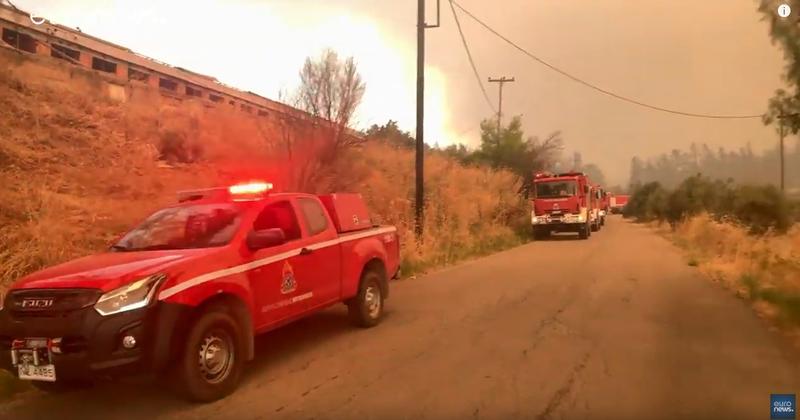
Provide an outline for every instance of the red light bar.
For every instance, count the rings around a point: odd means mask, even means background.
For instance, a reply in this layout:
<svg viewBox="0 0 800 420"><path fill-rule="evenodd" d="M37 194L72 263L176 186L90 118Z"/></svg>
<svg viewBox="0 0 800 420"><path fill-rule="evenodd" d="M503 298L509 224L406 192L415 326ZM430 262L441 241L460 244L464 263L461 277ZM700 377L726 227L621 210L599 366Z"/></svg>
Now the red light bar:
<svg viewBox="0 0 800 420"><path fill-rule="evenodd" d="M272 183L260 182L254 182L250 183L240 184L230 186L228 190L231 195L240 195L255 194L264 193L270 191L273 187Z"/></svg>

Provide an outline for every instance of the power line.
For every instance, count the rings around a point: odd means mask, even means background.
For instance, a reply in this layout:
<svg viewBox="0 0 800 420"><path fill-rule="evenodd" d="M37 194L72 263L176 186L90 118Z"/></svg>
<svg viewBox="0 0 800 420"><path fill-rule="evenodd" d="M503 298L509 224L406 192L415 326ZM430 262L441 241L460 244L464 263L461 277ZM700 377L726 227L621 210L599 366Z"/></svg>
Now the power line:
<svg viewBox="0 0 800 420"><path fill-rule="evenodd" d="M494 114L496 113L480 75L478 71L467 42L455 9L451 0L450 2L450 6L462 43L476 79L487 104Z"/></svg>
<svg viewBox="0 0 800 420"><path fill-rule="evenodd" d="M649 104L635 99L629 98L594 85L567 72L551 64L528 51L500 33L481 20L454 0L449 0L452 6L458 7L460 10L486 29L493 34L534 60L556 72L574 81L601 93L623 101L654 110L674 114L691 117L717 119L747 119L762 118L763 114L743 115L733 115L705 114L688 112L671 109Z"/></svg>

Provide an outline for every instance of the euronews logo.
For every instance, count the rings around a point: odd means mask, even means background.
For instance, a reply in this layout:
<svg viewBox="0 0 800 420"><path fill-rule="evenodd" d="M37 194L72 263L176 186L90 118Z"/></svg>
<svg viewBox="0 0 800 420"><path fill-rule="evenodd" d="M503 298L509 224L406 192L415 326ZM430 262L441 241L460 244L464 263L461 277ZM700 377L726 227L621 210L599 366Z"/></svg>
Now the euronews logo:
<svg viewBox="0 0 800 420"><path fill-rule="evenodd" d="M795 394L771 394L771 419L795 419L796 399Z"/></svg>

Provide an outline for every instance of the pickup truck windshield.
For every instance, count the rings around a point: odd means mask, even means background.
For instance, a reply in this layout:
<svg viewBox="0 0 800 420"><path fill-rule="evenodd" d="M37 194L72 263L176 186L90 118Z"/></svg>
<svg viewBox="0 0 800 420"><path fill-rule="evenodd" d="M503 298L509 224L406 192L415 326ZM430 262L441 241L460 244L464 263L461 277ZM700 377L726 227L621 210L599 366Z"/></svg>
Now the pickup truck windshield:
<svg viewBox="0 0 800 420"><path fill-rule="evenodd" d="M535 183L535 193L536 198L554 198L575 196L576 192L576 187L577 185L575 181L553 181L547 182Z"/></svg>
<svg viewBox="0 0 800 420"><path fill-rule="evenodd" d="M111 249L120 252L155 250L202 248L221 246L227 244L232 238L238 228L241 218L242 209L235 204L227 203L201 204L168 208L156 212L118 241Z"/></svg>

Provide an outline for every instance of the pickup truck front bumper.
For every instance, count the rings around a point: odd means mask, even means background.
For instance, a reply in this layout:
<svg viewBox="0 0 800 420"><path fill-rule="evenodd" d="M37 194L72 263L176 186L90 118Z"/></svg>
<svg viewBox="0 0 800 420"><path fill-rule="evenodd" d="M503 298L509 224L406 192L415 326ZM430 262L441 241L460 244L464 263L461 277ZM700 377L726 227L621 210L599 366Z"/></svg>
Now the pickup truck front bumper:
<svg viewBox="0 0 800 420"><path fill-rule="evenodd" d="M56 380L87 379L103 376L115 376L134 373L151 373L163 370L174 355L174 343L189 313L189 308L183 305L155 302L148 307L103 317L90 305L73 310L55 311L24 311L8 306L13 296L13 291L0 314L0 367L16 374L17 369L12 358L12 349L16 360L21 350L31 352L26 346L33 342L47 343L47 348L39 350L44 359L37 362L54 365ZM134 337L127 339L127 346L123 344L125 337ZM52 294L45 292L43 296Z"/></svg>

